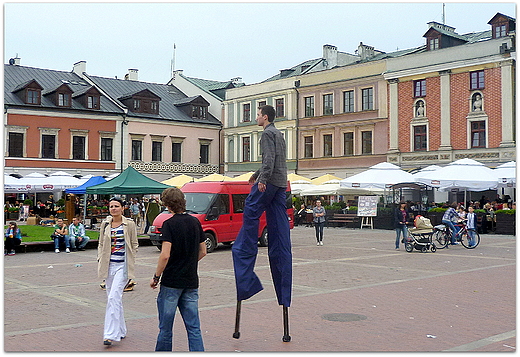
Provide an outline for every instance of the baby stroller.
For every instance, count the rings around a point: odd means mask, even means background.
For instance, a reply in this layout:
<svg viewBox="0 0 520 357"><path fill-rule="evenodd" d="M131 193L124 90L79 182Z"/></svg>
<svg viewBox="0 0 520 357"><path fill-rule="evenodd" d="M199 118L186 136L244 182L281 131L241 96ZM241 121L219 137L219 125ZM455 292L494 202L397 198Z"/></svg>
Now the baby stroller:
<svg viewBox="0 0 520 357"><path fill-rule="evenodd" d="M430 219L427 218L420 215L417 215L414 221L414 227L409 230L410 237L405 245L405 249L407 252L411 252L415 249L425 253L429 250L432 252L436 252L436 247L433 241L433 233L434 231Z"/></svg>

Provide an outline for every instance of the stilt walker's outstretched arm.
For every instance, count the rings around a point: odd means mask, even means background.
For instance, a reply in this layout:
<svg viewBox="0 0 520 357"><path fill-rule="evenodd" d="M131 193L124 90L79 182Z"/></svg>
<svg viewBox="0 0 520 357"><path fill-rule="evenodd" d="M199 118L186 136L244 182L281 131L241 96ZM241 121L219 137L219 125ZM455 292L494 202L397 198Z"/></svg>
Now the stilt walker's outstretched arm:
<svg viewBox="0 0 520 357"><path fill-rule="evenodd" d="M233 334L233 338L238 339L240 338L240 331L239 331L241 312L241 300L237 300L236 311L235 330Z"/></svg>
<svg viewBox="0 0 520 357"><path fill-rule="evenodd" d="M289 342L291 341L291 337L289 334L289 322L288 311L288 307L284 306L283 307L283 316L284 330L284 334L282 340L284 342Z"/></svg>

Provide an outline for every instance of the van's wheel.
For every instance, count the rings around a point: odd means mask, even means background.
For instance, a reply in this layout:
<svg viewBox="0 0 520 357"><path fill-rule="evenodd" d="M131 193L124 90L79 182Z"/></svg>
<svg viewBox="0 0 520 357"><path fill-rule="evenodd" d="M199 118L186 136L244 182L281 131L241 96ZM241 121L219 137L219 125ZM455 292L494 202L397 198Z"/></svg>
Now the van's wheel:
<svg viewBox="0 0 520 357"><path fill-rule="evenodd" d="M216 240L213 234L208 232L206 232L205 235L205 241L207 252L208 253L210 253L216 248L217 244Z"/></svg>
<svg viewBox="0 0 520 357"><path fill-rule="evenodd" d="M261 236L259 238L259 244L261 247L265 247L268 246L268 233L267 228L266 226L262 232Z"/></svg>

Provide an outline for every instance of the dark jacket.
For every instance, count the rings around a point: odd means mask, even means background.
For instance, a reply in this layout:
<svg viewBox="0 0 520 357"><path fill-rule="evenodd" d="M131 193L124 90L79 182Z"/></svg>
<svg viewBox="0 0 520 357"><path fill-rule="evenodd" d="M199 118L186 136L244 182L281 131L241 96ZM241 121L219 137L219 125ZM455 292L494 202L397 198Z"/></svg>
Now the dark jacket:
<svg viewBox="0 0 520 357"><path fill-rule="evenodd" d="M408 222L409 216L409 215L406 209L405 210L405 219L404 224L399 223L403 221L402 213L399 206L394 211L394 228L400 228L404 226Z"/></svg>

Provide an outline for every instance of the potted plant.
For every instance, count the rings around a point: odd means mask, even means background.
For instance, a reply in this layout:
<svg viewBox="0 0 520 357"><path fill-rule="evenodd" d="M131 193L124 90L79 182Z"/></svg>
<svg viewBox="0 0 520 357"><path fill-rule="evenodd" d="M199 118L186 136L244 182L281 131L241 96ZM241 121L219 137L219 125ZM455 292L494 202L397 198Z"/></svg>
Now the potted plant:
<svg viewBox="0 0 520 357"><path fill-rule="evenodd" d="M431 223L433 226L438 225L442 223L442 218L447 208L437 207L430 209L427 213L426 217L430 219Z"/></svg>
<svg viewBox="0 0 520 357"><path fill-rule="evenodd" d="M19 207L9 207L8 210L8 219L11 220L17 220L19 217Z"/></svg>
<svg viewBox="0 0 520 357"><path fill-rule="evenodd" d="M502 234L515 235L516 223L516 214L515 216L516 211L514 208L509 210L499 210L495 211L496 227L495 234Z"/></svg>

